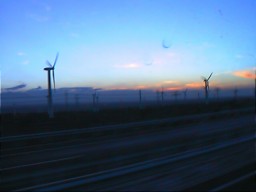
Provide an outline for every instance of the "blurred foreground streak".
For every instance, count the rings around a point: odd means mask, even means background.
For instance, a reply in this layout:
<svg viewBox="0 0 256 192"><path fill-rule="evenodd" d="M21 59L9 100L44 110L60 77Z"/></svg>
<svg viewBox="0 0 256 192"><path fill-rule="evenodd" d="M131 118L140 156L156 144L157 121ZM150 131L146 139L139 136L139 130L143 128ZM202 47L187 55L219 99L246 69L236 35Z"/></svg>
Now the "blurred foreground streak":
<svg viewBox="0 0 256 192"><path fill-rule="evenodd" d="M170 191L193 190L225 190L242 181L255 177L254 167L255 159L255 116L253 108L214 113L202 115L185 116L181 118L173 118L131 123L121 125L105 126L75 130L60 131L26 135L1 137L1 179L0 190L33 191L61 191L65 190L76 191L98 191L102 190L135 191L160 191L165 190ZM247 183L244 189L250 189L251 183Z"/></svg>

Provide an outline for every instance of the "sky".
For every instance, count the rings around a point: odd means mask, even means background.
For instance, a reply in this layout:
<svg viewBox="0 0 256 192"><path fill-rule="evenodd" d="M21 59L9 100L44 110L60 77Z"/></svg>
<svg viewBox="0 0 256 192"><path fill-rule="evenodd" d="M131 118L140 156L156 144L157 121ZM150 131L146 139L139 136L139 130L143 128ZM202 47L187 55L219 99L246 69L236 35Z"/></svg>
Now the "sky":
<svg viewBox="0 0 256 192"><path fill-rule="evenodd" d="M0 0L0 40L1 88L8 91L13 90L24 91L38 88L47 89L47 72L42 69L46 66L46 60L53 64L58 51L59 55L55 70L56 88L73 87L92 87L110 90L117 89L158 89L173 90L199 88L204 86L201 76L208 77L213 72L210 82L211 87L229 88L236 87L254 87L256 59L256 0L250 0L21 0Z"/></svg>

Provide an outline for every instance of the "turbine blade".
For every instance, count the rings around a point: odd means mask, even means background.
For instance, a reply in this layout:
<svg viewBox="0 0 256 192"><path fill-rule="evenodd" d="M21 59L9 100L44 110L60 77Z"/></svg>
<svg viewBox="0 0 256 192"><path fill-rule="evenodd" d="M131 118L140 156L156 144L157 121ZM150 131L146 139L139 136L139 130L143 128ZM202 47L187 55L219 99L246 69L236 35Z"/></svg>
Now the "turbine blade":
<svg viewBox="0 0 256 192"><path fill-rule="evenodd" d="M203 76L201 76L202 81L203 80L205 80L207 79Z"/></svg>
<svg viewBox="0 0 256 192"><path fill-rule="evenodd" d="M52 67L51 63L47 60L46 63L49 67Z"/></svg>
<svg viewBox="0 0 256 192"><path fill-rule="evenodd" d="M55 79L54 68L52 72L53 76L54 89L55 91Z"/></svg>
<svg viewBox="0 0 256 192"><path fill-rule="evenodd" d="M57 53L53 67L54 68L58 59L58 57L59 53Z"/></svg>
<svg viewBox="0 0 256 192"><path fill-rule="evenodd" d="M209 80L211 77L213 73L213 71L208 78L207 80Z"/></svg>

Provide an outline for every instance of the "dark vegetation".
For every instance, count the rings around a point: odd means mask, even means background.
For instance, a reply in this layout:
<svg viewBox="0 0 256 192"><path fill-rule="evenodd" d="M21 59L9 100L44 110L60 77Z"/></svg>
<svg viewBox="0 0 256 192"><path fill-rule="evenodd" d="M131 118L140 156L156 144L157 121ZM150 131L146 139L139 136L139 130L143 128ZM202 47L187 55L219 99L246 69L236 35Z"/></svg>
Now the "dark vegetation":
<svg viewBox="0 0 256 192"><path fill-rule="evenodd" d="M124 108L105 108L101 109L97 112L89 111L58 112L55 113L55 119L49 119L47 113L19 113L15 115L11 114L1 114L2 123L1 124L2 137L3 136L32 133L50 131L54 131L66 129L73 129L90 127L104 125L117 124L124 123L157 119L162 118L167 118L186 115L201 114L211 112L215 112L232 109L237 109L247 107L255 107L255 100L251 98L245 98L237 100L225 100L211 101L207 106L204 102L179 103L175 104L175 103L170 104L166 103L163 105L157 105L147 106L141 109L137 106L133 106Z"/></svg>

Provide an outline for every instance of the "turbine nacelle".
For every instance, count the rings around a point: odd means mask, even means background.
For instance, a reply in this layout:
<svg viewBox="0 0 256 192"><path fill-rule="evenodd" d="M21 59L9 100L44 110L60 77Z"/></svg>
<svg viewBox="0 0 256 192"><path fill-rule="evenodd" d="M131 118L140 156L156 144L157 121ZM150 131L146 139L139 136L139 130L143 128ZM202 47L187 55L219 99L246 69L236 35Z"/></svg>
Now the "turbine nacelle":
<svg viewBox="0 0 256 192"><path fill-rule="evenodd" d="M51 67L47 67L45 68L44 69L44 70L48 71L51 70L55 70Z"/></svg>

